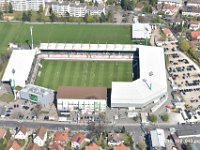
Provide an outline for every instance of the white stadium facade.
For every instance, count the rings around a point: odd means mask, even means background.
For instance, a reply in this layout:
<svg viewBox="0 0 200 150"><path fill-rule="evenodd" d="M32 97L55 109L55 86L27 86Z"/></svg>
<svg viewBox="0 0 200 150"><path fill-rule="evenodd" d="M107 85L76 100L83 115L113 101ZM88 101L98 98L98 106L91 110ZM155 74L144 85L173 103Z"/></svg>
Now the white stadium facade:
<svg viewBox="0 0 200 150"><path fill-rule="evenodd" d="M146 108L150 104L154 105L163 101L167 100L167 85L164 52L163 48L157 47L139 45L121 44L83 44L61 43L41 43L37 51L37 56L35 50L13 50L11 57L6 69L3 77L1 82L8 82L14 78L16 86L18 85L22 87L29 83L31 76L33 68L38 66L34 64L36 62L35 58L38 59L62 59L97 60L106 60L110 61L114 60L121 61L133 61L133 81L129 82L112 82L111 97L111 107L113 108L117 107L118 108L141 109ZM15 69L15 72L13 76L12 70Z"/></svg>

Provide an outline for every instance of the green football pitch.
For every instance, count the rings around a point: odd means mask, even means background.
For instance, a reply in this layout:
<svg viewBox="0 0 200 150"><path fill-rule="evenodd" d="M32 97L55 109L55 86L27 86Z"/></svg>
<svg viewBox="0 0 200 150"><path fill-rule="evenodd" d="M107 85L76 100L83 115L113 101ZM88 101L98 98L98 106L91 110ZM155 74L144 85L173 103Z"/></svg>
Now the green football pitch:
<svg viewBox="0 0 200 150"><path fill-rule="evenodd" d="M117 61L113 62L109 61L81 61L49 60L42 60L41 65L42 63L42 68L40 68L36 81L36 84L42 86L56 90L59 86L63 85L70 86L103 86L111 89L111 85L112 81L131 81L132 79L132 62L121 62Z"/></svg>
<svg viewBox="0 0 200 150"><path fill-rule="evenodd" d="M34 24L12 23L0 23L0 53L2 53L6 51L8 43L10 42L21 43L27 45L29 45L25 43L30 43L31 40L30 35L30 26L33 26L33 40L35 45L37 45L42 42L65 43L98 43L125 44L129 44L133 43L131 39L131 26L129 25L85 25L73 24L75 25L69 24Z"/></svg>

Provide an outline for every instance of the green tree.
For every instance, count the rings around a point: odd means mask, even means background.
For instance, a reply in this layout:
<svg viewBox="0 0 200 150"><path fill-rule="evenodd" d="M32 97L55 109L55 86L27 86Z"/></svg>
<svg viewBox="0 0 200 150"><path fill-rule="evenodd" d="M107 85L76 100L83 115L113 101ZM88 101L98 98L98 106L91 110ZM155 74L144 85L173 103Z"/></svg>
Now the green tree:
<svg viewBox="0 0 200 150"><path fill-rule="evenodd" d="M107 5L113 5L114 1L115 0L108 0L106 1Z"/></svg>
<svg viewBox="0 0 200 150"><path fill-rule="evenodd" d="M9 3L5 0L4 3L3 8L5 13L8 13L9 9Z"/></svg>
<svg viewBox="0 0 200 150"><path fill-rule="evenodd" d="M27 21L27 17L28 17L25 11L24 13L23 11L22 15L22 19L23 23L25 21Z"/></svg>
<svg viewBox="0 0 200 150"><path fill-rule="evenodd" d="M183 52L187 52L188 51L190 47L188 41L182 37L181 37L178 42L180 48Z"/></svg>
<svg viewBox="0 0 200 150"><path fill-rule="evenodd" d="M157 122L157 116L154 114L153 114L149 116L149 120L152 122Z"/></svg>
<svg viewBox="0 0 200 150"><path fill-rule="evenodd" d="M4 12L0 11L0 20L4 19L3 18L3 13Z"/></svg>
<svg viewBox="0 0 200 150"><path fill-rule="evenodd" d="M94 6L98 7L96 6L98 6L98 2L96 1L95 0Z"/></svg>
<svg viewBox="0 0 200 150"><path fill-rule="evenodd" d="M37 12L37 19L36 20L40 22L41 21L43 21L43 6L41 5L40 4L39 9Z"/></svg>
<svg viewBox="0 0 200 150"><path fill-rule="evenodd" d="M152 7L153 6L146 4L142 10L142 12L147 13L152 13Z"/></svg>
<svg viewBox="0 0 200 150"><path fill-rule="evenodd" d="M187 143L186 150L193 150L192 145L191 143Z"/></svg>
<svg viewBox="0 0 200 150"><path fill-rule="evenodd" d="M27 21L31 21L32 13L33 12L29 11L27 13Z"/></svg>
<svg viewBox="0 0 200 150"><path fill-rule="evenodd" d="M49 18L51 22L55 22L57 19L56 15L52 12L50 16L49 17Z"/></svg>
<svg viewBox="0 0 200 150"><path fill-rule="evenodd" d="M127 10L133 10L133 0L121 0L121 5L122 9Z"/></svg>
<svg viewBox="0 0 200 150"><path fill-rule="evenodd" d="M139 141L138 146L139 149L142 150L146 150L146 145L144 141Z"/></svg>
<svg viewBox="0 0 200 150"><path fill-rule="evenodd" d="M168 121L169 119L169 115L166 113L165 112L162 116L163 121Z"/></svg>
<svg viewBox="0 0 200 150"><path fill-rule="evenodd" d="M190 48L188 51L189 55L191 55L195 60L197 58L196 49L194 48Z"/></svg>
<svg viewBox="0 0 200 150"><path fill-rule="evenodd" d="M100 20L100 22L105 22L106 20L106 15L105 17L104 13L101 13Z"/></svg>
<svg viewBox="0 0 200 150"><path fill-rule="evenodd" d="M133 143L132 137L129 135L125 135L124 140L124 144L128 146L132 145Z"/></svg>
<svg viewBox="0 0 200 150"><path fill-rule="evenodd" d="M11 3L9 3L8 10L9 13L13 13L13 7Z"/></svg>
<svg viewBox="0 0 200 150"><path fill-rule="evenodd" d="M125 133L126 131L124 125L121 130L121 133Z"/></svg>
<svg viewBox="0 0 200 150"><path fill-rule="evenodd" d="M110 10L107 14L106 19L108 22L113 22L113 14Z"/></svg>
<svg viewBox="0 0 200 150"><path fill-rule="evenodd" d="M153 6L154 7L156 7L157 3L157 0L149 0L149 4Z"/></svg>

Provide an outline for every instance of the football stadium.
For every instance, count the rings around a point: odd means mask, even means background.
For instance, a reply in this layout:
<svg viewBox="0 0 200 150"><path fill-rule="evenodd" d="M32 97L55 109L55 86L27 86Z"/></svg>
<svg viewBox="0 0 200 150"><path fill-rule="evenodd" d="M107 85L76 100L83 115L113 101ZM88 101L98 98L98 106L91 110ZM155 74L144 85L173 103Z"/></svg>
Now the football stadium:
<svg viewBox="0 0 200 150"><path fill-rule="evenodd" d="M3 82L15 81L15 85L24 86L24 84L32 83L49 88L56 89L60 86L71 86L104 87L111 90L111 107L121 108L142 109L150 105L162 102L167 99L167 85L165 69L165 65L164 52L163 48L148 46L124 44L96 44L48 43L41 43L38 50L34 52L35 56L29 64L25 63L21 65L28 65L26 76L17 75L23 68L18 67L13 74L12 68L16 68L14 65L16 60L12 59L13 52L11 58L8 64L9 68L4 72ZM23 80L23 84L21 84L20 80ZM29 50L30 52L35 50Z"/></svg>

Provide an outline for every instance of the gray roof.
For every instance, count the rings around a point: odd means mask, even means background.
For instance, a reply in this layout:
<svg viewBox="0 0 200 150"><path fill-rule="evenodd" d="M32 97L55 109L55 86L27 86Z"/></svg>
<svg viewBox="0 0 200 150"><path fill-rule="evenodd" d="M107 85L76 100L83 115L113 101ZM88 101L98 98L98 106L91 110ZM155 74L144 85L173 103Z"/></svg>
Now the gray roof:
<svg viewBox="0 0 200 150"><path fill-rule="evenodd" d="M182 2L182 0L158 0L158 2L169 2L181 4Z"/></svg>
<svg viewBox="0 0 200 150"><path fill-rule="evenodd" d="M195 4L200 4L200 0L187 0L188 3Z"/></svg>
<svg viewBox="0 0 200 150"><path fill-rule="evenodd" d="M177 130L176 132L178 137L181 136L189 136L194 135L192 136L199 135L200 133L200 129L192 129L188 130L184 129L185 130Z"/></svg>
<svg viewBox="0 0 200 150"><path fill-rule="evenodd" d="M88 9L93 10L103 10L104 8L104 6L103 5L100 5L96 6L88 6Z"/></svg>

